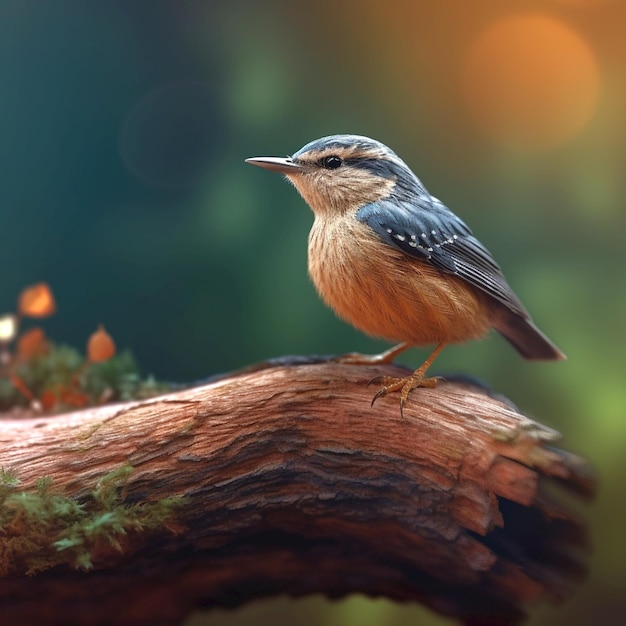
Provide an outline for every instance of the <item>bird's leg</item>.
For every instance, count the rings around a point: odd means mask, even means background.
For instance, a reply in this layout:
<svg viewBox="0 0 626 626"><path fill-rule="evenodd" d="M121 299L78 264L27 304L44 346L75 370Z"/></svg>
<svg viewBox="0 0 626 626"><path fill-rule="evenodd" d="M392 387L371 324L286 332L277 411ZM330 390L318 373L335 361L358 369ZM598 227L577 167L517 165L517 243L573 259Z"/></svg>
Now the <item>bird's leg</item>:
<svg viewBox="0 0 626 626"><path fill-rule="evenodd" d="M373 355L366 355L358 353L349 353L335 358L333 361L344 364L373 365L387 364L392 363L395 357L409 348L411 344L405 342L398 344L381 353Z"/></svg>
<svg viewBox="0 0 626 626"><path fill-rule="evenodd" d="M438 381L437 377L425 378L424 377L428 369L445 346L445 343L440 343L419 368L414 371L411 375L402 378L388 377L378 377L369 382L381 382L382 386L372 399L372 407L377 399L386 395L389 393L401 390L400 409L402 413L410 392L417 387L426 387L431 388L435 387Z"/></svg>

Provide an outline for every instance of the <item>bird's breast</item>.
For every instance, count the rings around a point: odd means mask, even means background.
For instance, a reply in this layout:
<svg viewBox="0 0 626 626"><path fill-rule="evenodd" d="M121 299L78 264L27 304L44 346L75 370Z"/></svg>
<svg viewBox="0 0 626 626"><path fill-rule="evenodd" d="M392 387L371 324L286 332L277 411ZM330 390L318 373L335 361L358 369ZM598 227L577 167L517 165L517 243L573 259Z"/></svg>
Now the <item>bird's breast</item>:
<svg viewBox="0 0 626 626"><path fill-rule="evenodd" d="M329 219L316 217L309 236L308 265L311 278L322 299L342 318L367 334L393 341L405 341L417 346L435 343L457 343L484 335L489 329L488 309L484 297L463 280L450 274L445 274L425 261L411 257L382 241L370 227L360 222L351 214Z"/></svg>

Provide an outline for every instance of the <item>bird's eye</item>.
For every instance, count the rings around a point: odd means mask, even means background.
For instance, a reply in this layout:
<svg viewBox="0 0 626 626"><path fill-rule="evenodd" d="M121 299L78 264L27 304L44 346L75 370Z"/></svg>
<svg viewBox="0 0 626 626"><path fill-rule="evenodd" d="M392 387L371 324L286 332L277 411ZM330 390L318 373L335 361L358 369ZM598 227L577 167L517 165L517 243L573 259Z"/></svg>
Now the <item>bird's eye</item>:
<svg viewBox="0 0 626 626"><path fill-rule="evenodd" d="M334 170L340 167L343 163L343 159L335 155L325 156L321 161L321 165L326 169Z"/></svg>

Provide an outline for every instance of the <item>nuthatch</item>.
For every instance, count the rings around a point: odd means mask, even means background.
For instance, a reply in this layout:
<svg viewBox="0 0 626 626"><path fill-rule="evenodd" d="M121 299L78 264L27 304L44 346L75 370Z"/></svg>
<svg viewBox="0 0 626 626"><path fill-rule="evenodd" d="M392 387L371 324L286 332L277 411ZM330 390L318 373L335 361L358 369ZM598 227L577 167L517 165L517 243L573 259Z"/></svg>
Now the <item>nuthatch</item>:
<svg viewBox="0 0 626 626"><path fill-rule="evenodd" d="M445 345L483 337L492 327L506 338L524 358L542 360L565 359L564 355L533 323L529 314L508 284L500 268L486 248L475 238L467 225L439 200L430 194L408 166L388 146L366 137L347 134L324 137L307 144L290 158L258 157L247 159L248 163L284 174L293 184L314 212L314 222L309 235L308 254L309 273L322 299L342 318L369 335L401 343L378 355L347 354L339 360L351 363L387 363L408 347L436 344L435 350L413 374L404 378L385 377L372 402L390 392L401 390L401 411L411 390L419 386L434 387L437 379L425 377L426 371Z"/></svg>

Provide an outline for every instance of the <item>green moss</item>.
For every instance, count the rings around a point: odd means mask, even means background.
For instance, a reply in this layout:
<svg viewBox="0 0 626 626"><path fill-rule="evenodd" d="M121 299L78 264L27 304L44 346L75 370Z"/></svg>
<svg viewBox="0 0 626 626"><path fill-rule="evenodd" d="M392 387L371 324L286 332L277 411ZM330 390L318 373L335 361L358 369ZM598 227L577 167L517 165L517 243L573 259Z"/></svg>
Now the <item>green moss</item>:
<svg viewBox="0 0 626 626"><path fill-rule="evenodd" d="M89 404L148 398L170 390L171 386L150 378L142 379L138 366L133 356L128 352L119 353L105 362L88 364L79 351L67 346L51 343L49 351L17 365L12 371L19 377L35 398L41 398L45 392L52 391L58 398L53 411L58 412L79 407L63 401L63 391L73 390ZM7 376L0 375L0 411L7 410L15 406L26 406L29 402L15 387Z"/></svg>
<svg viewBox="0 0 626 626"><path fill-rule="evenodd" d="M172 385L155 381L151 376L145 379L141 378L138 365L129 351L118 354L104 362L92 364L85 368L80 377L80 388L92 398L97 399L113 395L113 401L123 401L148 398L170 390Z"/></svg>
<svg viewBox="0 0 626 626"><path fill-rule="evenodd" d="M115 553L124 552L131 536L135 539L133 545L137 545L137 536L161 531L178 532L181 528L177 521L177 513L184 503L184 497L169 498L153 502L125 504L122 493L133 468L125 465L108 474L98 481L93 491L81 501L55 492L51 479L45 478L39 480L36 488L21 491L15 474L7 470L0 470L0 576L31 574L60 565L66 565L78 569L88 569Z"/></svg>

